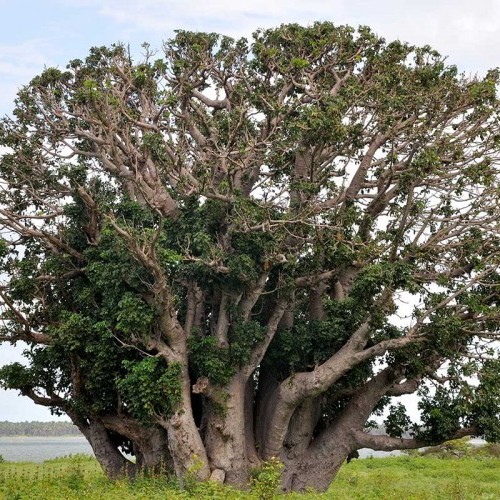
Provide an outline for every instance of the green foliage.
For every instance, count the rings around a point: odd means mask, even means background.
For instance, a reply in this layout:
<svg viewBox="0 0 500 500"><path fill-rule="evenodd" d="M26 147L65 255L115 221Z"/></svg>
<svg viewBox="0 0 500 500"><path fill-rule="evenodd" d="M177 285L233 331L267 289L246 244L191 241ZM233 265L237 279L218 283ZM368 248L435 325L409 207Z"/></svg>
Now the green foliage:
<svg viewBox="0 0 500 500"><path fill-rule="evenodd" d="M214 384L222 386L226 384L234 373L234 368L229 362L229 356L226 348L218 348L217 341L214 337L192 337L189 339L190 357L190 361L197 377L203 376L207 376Z"/></svg>
<svg viewBox="0 0 500 500"><path fill-rule="evenodd" d="M30 370L20 363L16 362L11 364L5 365L0 368L0 387L5 389L30 387L33 383L33 378Z"/></svg>
<svg viewBox="0 0 500 500"><path fill-rule="evenodd" d="M433 395L424 392L419 407L422 412L422 426L418 431L419 436L431 442L438 442L450 438L461 426L476 426L477 434L482 436L489 441L498 442L500 436L499 419L500 404L498 387L499 379L498 362L494 360L487 360L482 362L482 368L478 370L467 366L455 368L451 365L448 371L451 378L458 377L452 383L449 388L439 387ZM478 374L479 384L470 384L462 378L471 371Z"/></svg>
<svg viewBox="0 0 500 500"><path fill-rule="evenodd" d="M488 360L484 363L479 375L479 379L480 383L474 393L474 401L472 405L472 416L471 420L478 426L479 433L483 435L486 440L494 442L500 442L500 362L497 360Z"/></svg>
<svg viewBox="0 0 500 500"><path fill-rule="evenodd" d="M116 326L117 330L128 336L132 335L141 336L145 336L150 332L155 316L154 311L134 294L127 293L122 296L117 305L117 322Z"/></svg>
<svg viewBox="0 0 500 500"><path fill-rule="evenodd" d="M278 459L274 457L263 463L259 468L252 471L251 486L251 492L256 495L259 500L271 500L276 498L282 472L284 465Z"/></svg>
<svg viewBox="0 0 500 500"><path fill-rule="evenodd" d="M262 340L264 337L265 328L255 321L241 322L235 322L230 329L229 336L229 347L218 347L216 337L208 336L194 336L189 339L190 358L190 363L197 377L206 376L216 385L223 386L229 381L236 371L238 367L242 366L248 359L255 344Z"/></svg>
<svg viewBox="0 0 500 500"><path fill-rule="evenodd" d="M244 322L236 320L230 330L229 335L230 346L229 351L230 363L236 367L242 366L249 358L255 345L264 339L266 328L256 321L250 321Z"/></svg>
<svg viewBox="0 0 500 500"><path fill-rule="evenodd" d="M228 265L229 269L229 275L234 281L236 285L240 284L246 284L254 282L258 276L258 269L254 260L249 256L245 254L237 255L229 259Z"/></svg>
<svg viewBox="0 0 500 500"><path fill-rule="evenodd" d="M456 431L461 427L461 423L464 416L464 411L466 408L462 405L463 401L460 397L455 397L444 389L439 387L433 397L424 397L419 403L419 408L421 412L422 428L421 426L418 436L430 442L446 441L451 438Z"/></svg>
<svg viewBox="0 0 500 500"><path fill-rule="evenodd" d="M76 313L71 313L68 311L62 311L60 317L60 323L58 329L53 331L53 336L70 351L77 351L85 348L86 338L86 334L94 327L93 322L93 318Z"/></svg>
<svg viewBox="0 0 500 500"><path fill-rule="evenodd" d="M406 415L406 410L403 404L399 403L396 405L391 405L389 408L389 413L384 422L384 424L387 434L392 437L402 437L404 433L410 429L411 419Z"/></svg>
<svg viewBox="0 0 500 500"><path fill-rule="evenodd" d="M353 299L349 298L341 302L333 301L326 304L326 320L308 320L303 311L298 312L292 328L280 330L273 339L265 360L274 371L282 374L280 378L290 373L309 369L325 361L342 346L357 327L365 312L362 308L366 306ZM355 379L355 375L351 373L350 377Z"/></svg>
<svg viewBox="0 0 500 500"><path fill-rule="evenodd" d="M155 415L162 415L168 418L177 409L181 399L181 365L173 363L166 366L163 360L153 357L147 357L139 362L123 361L125 374L117 381L117 385L123 396L124 401L134 416L141 422L150 423Z"/></svg>

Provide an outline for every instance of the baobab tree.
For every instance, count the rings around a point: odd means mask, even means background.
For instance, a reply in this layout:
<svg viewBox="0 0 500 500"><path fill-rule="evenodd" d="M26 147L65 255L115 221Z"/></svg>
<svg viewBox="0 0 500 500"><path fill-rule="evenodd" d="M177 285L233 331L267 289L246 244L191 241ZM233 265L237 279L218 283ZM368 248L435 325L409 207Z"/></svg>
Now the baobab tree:
<svg viewBox="0 0 500 500"><path fill-rule="evenodd" d="M283 464L283 490L326 489L348 455L363 447L379 450L414 448L468 434L500 439L500 374L497 348L499 283L499 105L496 95L498 71L467 79L431 48L385 41L364 27L356 30L326 22L303 27L294 24L255 33L252 42L211 34L179 31L158 54L145 44L142 61L134 62L125 46L93 48L86 60L72 60L65 71L50 67L19 91L13 114L1 122L0 198L3 343L26 342L26 364L13 363L0 369L0 383L59 413L66 413L88 439L100 464L110 477L161 467L181 477L188 471L244 487L251 469L276 456ZM420 394L421 424L412 423L396 396ZM386 435L371 435L366 427L372 415L387 408ZM136 455L133 464L122 451Z"/></svg>

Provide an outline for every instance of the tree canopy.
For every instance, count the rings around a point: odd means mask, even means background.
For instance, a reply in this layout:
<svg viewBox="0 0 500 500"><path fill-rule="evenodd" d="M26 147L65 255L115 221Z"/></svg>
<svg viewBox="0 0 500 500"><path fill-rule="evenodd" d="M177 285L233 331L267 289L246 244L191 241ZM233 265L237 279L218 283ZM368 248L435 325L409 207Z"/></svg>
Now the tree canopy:
<svg viewBox="0 0 500 500"><path fill-rule="evenodd" d="M363 447L384 450L412 448L470 434L500 440L499 281L499 163L500 132L497 69L482 77L464 77L434 49L384 40L365 27L352 28L324 22L305 27L293 24L255 32L252 42L214 34L179 31L158 53L145 44L142 59L135 63L124 45L93 48L85 60L72 60L65 70L50 67L19 91L13 114L0 122L0 190L2 342L26 342L26 365L16 363L0 368L1 384L70 417L88 439L105 471L112 477L160 465L182 477L187 471L244 486L250 469L275 456L283 462L283 489L326 488L349 453ZM412 423L396 397L419 393L422 424ZM371 416L389 409L385 435L371 435L367 429ZM120 453L127 450L138 458L134 466ZM414 437L400 438L409 429Z"/></svg>

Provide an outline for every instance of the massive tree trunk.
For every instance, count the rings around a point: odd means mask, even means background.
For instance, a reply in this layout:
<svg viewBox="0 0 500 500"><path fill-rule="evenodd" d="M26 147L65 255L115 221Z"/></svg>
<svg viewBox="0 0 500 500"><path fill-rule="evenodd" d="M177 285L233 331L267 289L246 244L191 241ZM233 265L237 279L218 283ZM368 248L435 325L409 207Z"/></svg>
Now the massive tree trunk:
<svg viewBox="0 0 500 500"><path fill-rule="evenodd" d="M248 483L249 468L251 464L250 460L254 459L255 453L252 449L252 443L247 442L248 438L253 439L246 427L247 423L246 418L251 416L246 410L246 403L248 403L247 390L247 381L244 376L239 375L232 380L227 388L227 392L217 395L217 400L212 399L207 405L207 423L205 435L205 445L212 470L223 471L226 483L243 486ZM253 453L250 457L248 452Z"/></svg>
<svg viewBox="0 0 500 500"><path fill-rule="evenodd" d="M202 480L207 479L210 475L210 468L206 450L198 429L195 422L191 401L191 390L189 380L189 376L186 365L183 369L184 375L182 383L182 399L180 408L172 415L168 418L159 417L158 422L167 432L169 449L173 462L176 474L180 479L189 472Z"/></svg>
<svg viewBox="0 0 500 500"><path fill-rule="evenodd" d="M347 457L351 451L347 443L341 438L334 449L327 455L318 450L308 450L297 459L285 462L285 466L282 477L282 489L287 492L292 491L302 491L309 490L326 491Z"/></svg>
<svg viewBox="0 0 500 500"><path fill-rule="evenodd" d="M85 422L78 419L76 422L80 430L85 436L90 444L95 455L103 470L110 479L117 479L124 476L133 477L136 475L139 469L138 465L125 458L120 452L117 447L113 442L103 422L98 418L93 418Z"/></svg>
<svg viewBox="0 0 500 500"><path fill-rule="evenodd" d="M156 425L144 426L127 415L108 415L83 419L68 409L69 414L87 438L102 468L111 479L127 476L134 477L141 471L157 473L175 473L182 482L187 473L197 475L200 480L209 478L244 489L249 487L250 471L275 456L284 464L281 485L282 491L326 490L351 452L363 447L385 450L420 447L427 443L414 439L400 439L367 434L363 429L367 420L382 397L386 395L400 395L413 392L418 385L418 379L405 379L401 368L386 367L356 389L339 394L338 398L347 397L347 403L333 422L324 422L322 416L324 400L323 395L287 403L279 421L281 425L270 428L270 423L276 421L276 410L283 402L278 395L281 385L269 370L264 369L248 378L245 368L237 373L225 387L215 387L206 380L199 380L192 390L203 394L204 403L203 418L198 428L194 420L192 408L188 406ZM136 462L131 462L120 452L110 432L124 437L132 441ZM475 433L474 428L458 431L456 437Z"/></svg>
<svg viewBox="0 0 500 500"><path fill-rule="evenodd" d="M132 450L136 458L136 464L140 470L148 474L167 473L173 473L174 469L174 463L168 447L168 439L166 431L162 428L156 425L139 425L132 417L125 415L106 415L100 418L106 429L122 436L130 440L132 444Z"/></svg>

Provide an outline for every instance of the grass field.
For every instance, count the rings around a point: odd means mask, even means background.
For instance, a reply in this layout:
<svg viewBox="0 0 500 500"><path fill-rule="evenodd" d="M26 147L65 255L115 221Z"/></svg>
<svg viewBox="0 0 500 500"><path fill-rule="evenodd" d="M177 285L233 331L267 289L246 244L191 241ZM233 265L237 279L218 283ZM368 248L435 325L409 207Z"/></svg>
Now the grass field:
<svg viewBox="0 0 500 500"><path fill-rule="evenodd" d="M301 499L500 499L500 458L446 458L401 456L397 457L359 460L344 466L329 491L323 494L310 493L302 495L288 495L281 498ZM173 481L155 478L139 479L132 483L126 481L110 482L104 477L95 459L84 456L75 456L47 461L42 464L0 462L0 498L8 500L27 499L135 499L174 499L183 498L232 499L259 498L255 492L240 493L213 483L198 484L187 480L186 490L180 492Z"/></svg>

